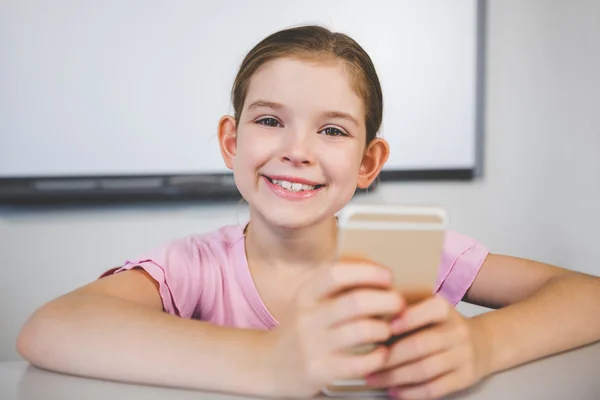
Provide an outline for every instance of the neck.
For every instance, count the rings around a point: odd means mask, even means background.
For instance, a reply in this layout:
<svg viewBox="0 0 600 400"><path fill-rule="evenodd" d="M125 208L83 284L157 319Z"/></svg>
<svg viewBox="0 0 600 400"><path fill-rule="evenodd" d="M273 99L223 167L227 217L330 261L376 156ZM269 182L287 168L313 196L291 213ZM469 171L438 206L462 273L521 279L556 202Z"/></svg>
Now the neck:
<svg viewBox="0 0 600 400"><path fill-rule="evenodd" d="M333 260L336 253L337 237L337 223L334 217L311 226L297 229L290 229L270 226L259 216L253 216L251 211L251 223L247 226L246 237L246 250L248 259L266 266L314 267Z"/></svg>

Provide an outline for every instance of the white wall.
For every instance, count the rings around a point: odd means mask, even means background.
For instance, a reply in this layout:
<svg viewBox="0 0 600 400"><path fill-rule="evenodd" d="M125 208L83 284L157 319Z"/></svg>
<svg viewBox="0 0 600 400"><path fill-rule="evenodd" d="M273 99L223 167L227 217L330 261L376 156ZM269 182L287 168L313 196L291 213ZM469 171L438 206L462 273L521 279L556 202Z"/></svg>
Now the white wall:
<svg viewBox="0 0 600 400"><path fill-rule="evenodd" d="M600 208L600 34L600 1L497 0L489 2L487 80L485 179L476 183L452 183L388 184L362 201L442 204L450 211L452 228L476 237L490 246L493 251L532 258L586 272L600 275ZM93 279L104 270L165 240L195 232L210 230L245 217L245 207L236 204L199 206L189 205L111 207L20 212L0 208L0 264L4 273L0 285L0 360L17 358L13 343L19 328L29 314L43 302ZM465 314L479 312L476 308L460 305Z"/></svg>

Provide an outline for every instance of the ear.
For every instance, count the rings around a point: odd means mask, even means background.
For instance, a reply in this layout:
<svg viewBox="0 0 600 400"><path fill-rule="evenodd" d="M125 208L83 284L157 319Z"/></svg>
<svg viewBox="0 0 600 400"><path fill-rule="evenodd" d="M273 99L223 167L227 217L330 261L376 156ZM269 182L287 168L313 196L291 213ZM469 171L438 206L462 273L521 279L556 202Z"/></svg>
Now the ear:
<svg viewBox="0 0 600 400"><path fill-rule="evenodd" d="M220 119L218 127L218 139L222 157L227 167L232 170L233 168L233 160L236 154L237 135L235 118L231 116L227 115Z"/></svg>
<svg viewBox="0 0 600 400"><path fill-rule="evenodd" d="M361 189L365 189L369 187L377 177L387 160L390 152L388 142L381 138L374 138L365 151L359 171L358 181L357 186Z"/></svg>

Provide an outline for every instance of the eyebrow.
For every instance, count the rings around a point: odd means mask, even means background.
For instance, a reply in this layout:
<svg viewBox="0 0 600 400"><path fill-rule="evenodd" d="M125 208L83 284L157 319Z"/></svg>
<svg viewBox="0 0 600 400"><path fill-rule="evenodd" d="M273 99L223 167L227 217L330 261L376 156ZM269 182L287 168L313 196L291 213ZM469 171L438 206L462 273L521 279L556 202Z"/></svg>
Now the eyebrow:
<svg viewBox="0 0 600 400"><path fill-rule="evenodd" d="M343 119L348 121L352 123L357 127L361 126L360 125L358 121L350 114L344 112L334 111L329 111L324 113L324 115L328 118L339 119Z"/></svg>
<svg viewBox="0 0 600 400"><path fill-rule="evenodd" d="M346 120L358 127L360 126L359 122L351 114L339 111L327 111L321 114L327 118L337 119L341 119ZM276 110L283 110L286 108L283 104L275 102L264 100L257 100L248 105L248 110L251 110L262 107L269 108Z"/></svg>
<svg viewBox="0 0 600 400"><path fill-rule="evenodd" d="M285 109L285 107L283 104L270 101L262 100L257 100L252 103L248 106L248 110L252 110L256 108L264 107L273 109L278 110Z"/></svg>

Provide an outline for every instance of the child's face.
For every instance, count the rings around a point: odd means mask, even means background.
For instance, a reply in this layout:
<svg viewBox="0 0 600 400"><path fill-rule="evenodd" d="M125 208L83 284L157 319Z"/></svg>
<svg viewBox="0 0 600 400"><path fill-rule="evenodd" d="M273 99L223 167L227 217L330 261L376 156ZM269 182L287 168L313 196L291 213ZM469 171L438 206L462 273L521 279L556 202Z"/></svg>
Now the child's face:
<svg viewBox="0 0 600 400"><path fill-rule="evenodd" d="M274 225L289 228L308 226L334 214L350 200L361 181L362 163L366 145L365 113L362 99L354 91L344 67L338 63L322 63L289 59L278 59L265 65L252 78L237 129L231 127L232 119L222 120L220 132L222 150L227 165L233 169L236 184L253 211Z"/></svg>

